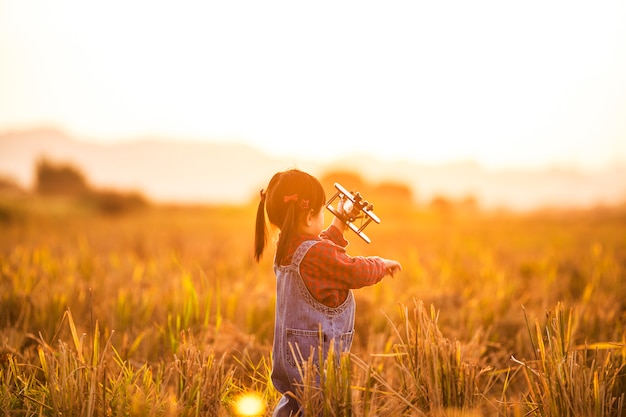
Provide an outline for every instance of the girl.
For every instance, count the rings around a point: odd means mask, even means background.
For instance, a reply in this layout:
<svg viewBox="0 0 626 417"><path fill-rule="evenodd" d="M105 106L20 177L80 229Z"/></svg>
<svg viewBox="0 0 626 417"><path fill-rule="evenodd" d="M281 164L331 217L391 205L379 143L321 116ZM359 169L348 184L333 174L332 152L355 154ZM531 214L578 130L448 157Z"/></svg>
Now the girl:
<svg viewBox="0 0 626 417"><path fill-rule="evenodd" d="M299 406L293 395L296 386L301 380L297 365L314 353L314 363L322 364L332 340L338 350L349 351L354 333L355 301L351 290L377 283L386 276L401 270L401 265L396 261L375 257L352 257L347 254L345 248L348 244L343 235L346 225L334 216L330 227L323 231L325 195L322 185L316 178L302 171L294 169L274 174L261 197L257 212L255 239L255 261L260 260L267 242L266 212L270 223L278 227L280 231L274 262L274 270L277 280L277 292L273 350L272 381L275 387L283 396L273 414L280 417L298 414ZM323 354L318 359L316 349L323 340Z"/></svg>

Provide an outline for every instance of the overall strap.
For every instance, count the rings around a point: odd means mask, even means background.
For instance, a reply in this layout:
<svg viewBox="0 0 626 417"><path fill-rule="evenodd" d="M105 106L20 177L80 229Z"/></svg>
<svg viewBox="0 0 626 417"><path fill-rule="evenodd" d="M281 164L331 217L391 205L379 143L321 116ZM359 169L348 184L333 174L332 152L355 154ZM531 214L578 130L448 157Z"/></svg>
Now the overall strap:
<svg viewBox="0 0 626 417"><path fill-rule="evenodd" d="M320 241L316 240L308 240L301 243L292 256L292 260L291 264L297 268L298 268L302 260L310 248L314 245Z"/></svg>

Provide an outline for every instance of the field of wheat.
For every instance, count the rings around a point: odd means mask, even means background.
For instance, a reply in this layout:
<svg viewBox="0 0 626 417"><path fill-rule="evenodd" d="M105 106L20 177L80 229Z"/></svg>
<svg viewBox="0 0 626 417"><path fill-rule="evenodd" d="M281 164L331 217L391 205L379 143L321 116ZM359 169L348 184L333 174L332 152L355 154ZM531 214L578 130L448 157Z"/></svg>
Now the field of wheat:
<svg viewBox="0 0 626 417"><path fill-rule="evenodd" d="M452 207L421 208L389 203L376 210L383 222L369 227L370 245L348 232L350 255L377 255L400 260L403 272L376 285L354 291L357 302L356 333L352 352L326 364L309 364L302 369L305 383L297 394L308 416L626 416L626 210L622 208L518 214L489 213ZM152 206L120 214L103 214L65 199L27 197L1 201L0 208L0 416L210 416L269 415L279 398L269 382L275 294L270 254L257 265L252 256L255 205L198 207Z"/></svg>

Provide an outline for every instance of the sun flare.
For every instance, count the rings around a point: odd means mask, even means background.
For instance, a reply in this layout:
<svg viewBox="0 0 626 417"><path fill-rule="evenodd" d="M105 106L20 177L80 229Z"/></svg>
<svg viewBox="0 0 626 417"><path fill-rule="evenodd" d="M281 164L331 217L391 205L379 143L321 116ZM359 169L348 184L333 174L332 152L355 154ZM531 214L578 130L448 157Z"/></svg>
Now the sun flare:
<svg viewBox="0 0 626 417"><path fill-rule="evenodd" d="M259 416L264 414L266 409L265 401L259 393L253 392L248 392L239 396L236 400L234 404L234 411L235 415L240 416Z"/></svg>

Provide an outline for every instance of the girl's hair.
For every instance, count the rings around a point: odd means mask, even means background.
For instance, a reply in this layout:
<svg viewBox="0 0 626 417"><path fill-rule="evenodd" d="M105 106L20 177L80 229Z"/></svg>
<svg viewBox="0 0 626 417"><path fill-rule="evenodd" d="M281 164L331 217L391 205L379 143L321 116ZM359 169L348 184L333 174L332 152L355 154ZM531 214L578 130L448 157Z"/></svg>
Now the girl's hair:
<svg viewBox="0 0 626 417"><path fill-rule="evenodd" d="M326 200L324 190L319 180L307 173L296 169L291 169L276 174L272 177L266 189L261 191L259 206L257 210L255 236L255 260L259 262L266 245L268 232L265 219L265 212L270 223L280 228L280 234L277 246L275 262L279 263L286 254L287 246L300 220L310 212L317 213L321 210Z"/></svg>

